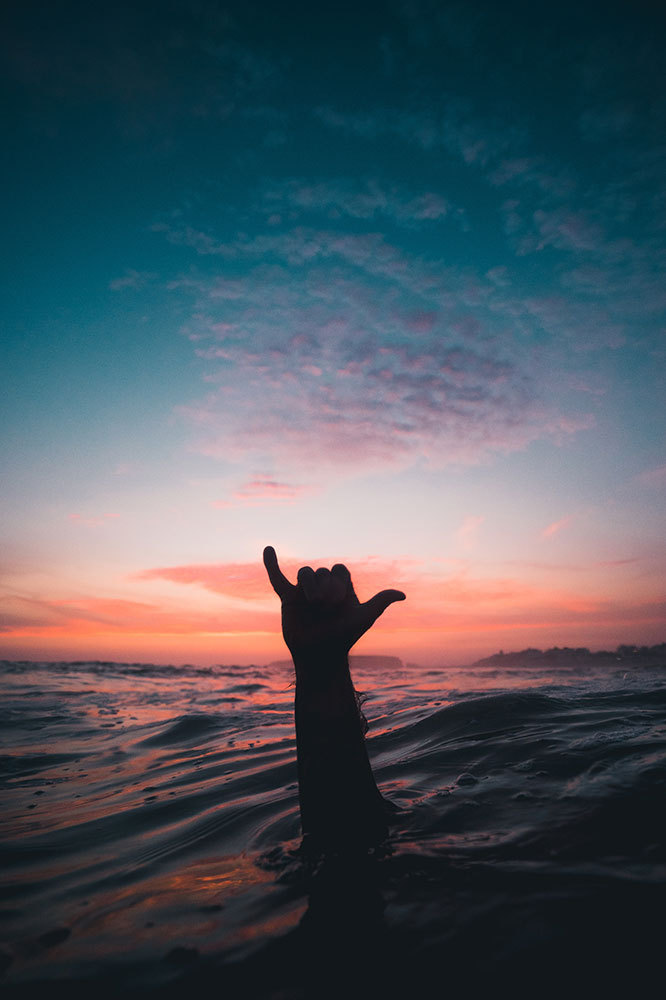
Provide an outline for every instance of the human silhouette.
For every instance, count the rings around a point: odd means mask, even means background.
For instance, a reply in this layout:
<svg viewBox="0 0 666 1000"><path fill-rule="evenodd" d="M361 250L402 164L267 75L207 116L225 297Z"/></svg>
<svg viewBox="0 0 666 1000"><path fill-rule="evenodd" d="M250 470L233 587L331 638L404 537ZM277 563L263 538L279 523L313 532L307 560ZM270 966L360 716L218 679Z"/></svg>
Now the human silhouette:
<svg viewBox="0 0 666 1000"><path fill-rule="evenodd" d="M297 573L297 584L292 584L280 570L275 550L270 546L265 548L263 558L270 581L282 604L282 632L294 663L296 675L295 713L299 794L304 849L319 851L364 849L380 843L388 835L384 802L373 777L364 740L364 722L350 675L348 659L349 650L392 602L405 600L405 594L397 590L383 590L362 604L356 596L349 571L344 565L336 564L331 569L303 567Z"/></svg>

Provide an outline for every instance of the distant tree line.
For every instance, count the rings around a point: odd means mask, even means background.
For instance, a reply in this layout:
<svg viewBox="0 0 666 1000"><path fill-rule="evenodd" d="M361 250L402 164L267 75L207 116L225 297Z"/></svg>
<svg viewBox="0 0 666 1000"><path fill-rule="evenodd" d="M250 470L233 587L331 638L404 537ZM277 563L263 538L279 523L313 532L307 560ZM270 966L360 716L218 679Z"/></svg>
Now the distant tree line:
<svg viewBox="0 0 666 1000"><path fill-rule="evenodd" d="M502 651L477 661L475 665L528 666L559 666L588 664L603 665L617 664L666 666L666 642L653 646L622 644L613 651L591 651L585 647L555 647L545 650L532 648L506 653Z"/></svg>

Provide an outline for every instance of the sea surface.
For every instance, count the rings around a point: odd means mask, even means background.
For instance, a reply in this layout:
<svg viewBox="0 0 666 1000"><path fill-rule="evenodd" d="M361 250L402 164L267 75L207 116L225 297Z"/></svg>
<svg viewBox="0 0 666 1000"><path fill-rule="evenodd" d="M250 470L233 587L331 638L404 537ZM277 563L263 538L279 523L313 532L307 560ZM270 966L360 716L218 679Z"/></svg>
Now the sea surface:
<svg viewBox="0 0 666 1000"><path fill-rule="evenodd" d="M533 995L661 995L666 940L666 664L628 667L624 664L420 669L392 660L352 659L352 671L369 723L368 750L379 787L392 806L392 833L385 846L362 857L301 858L291 674L288 665L208 667L107 663L0 663L1 811L0 985L7 997L53 996L185 996L193 989L231 997L478 996L506 987Z"/></svg>

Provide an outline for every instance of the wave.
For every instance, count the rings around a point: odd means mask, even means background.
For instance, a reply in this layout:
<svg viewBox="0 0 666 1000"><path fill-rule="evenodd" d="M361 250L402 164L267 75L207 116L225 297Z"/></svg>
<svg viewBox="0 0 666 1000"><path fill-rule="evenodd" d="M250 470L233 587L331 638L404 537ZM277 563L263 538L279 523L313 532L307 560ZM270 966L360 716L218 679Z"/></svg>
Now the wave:
<svg viewBox="0 0 666 1000"><path fill-rule="evenodd" d="M158 733L145 738L142 743L147 746L168 746L194 742L219 730L220 726L219 716L202 713L198 713L179 717Z"/></svg>
<svg viewBox="0 0 666 1000"><path fill-rule="evenodd" d="M254 956L273 946L283 956L307 909L311 921L316 879L299 854L299 814L291 687L285 670L226 668L208 670L99 664L18 665L8 673L2 715L14 723L3 730L3 882L6 887L5 936L10 943L9 981L18 989L45 976L93 977L97 993L101 976L113 979L119 993L140 968L147 984L160 984L168 969L161 959L175 947L209 953L226 976L237 961L241 983L251 981ZM666 672L544 673L436 670L421 674L397 666L380 674L359 669L357 682L371 694L364 706L370 722L369 753L380 788L391 806L391 834L372 876L383 913L405 954L455 954L441 942L454 941L472 962L474 935L500 962L500 929L510 927L517 955L534 927L546 920L551 938L565 924L582 931L580 913L606 927L626 903L645 936L650 930L636 910L666 888L666 841L662 817L666 788ZM356 900L357 890L339 870L329 888ZM359 920L369 904L366 896L357 900Z"/></svg>

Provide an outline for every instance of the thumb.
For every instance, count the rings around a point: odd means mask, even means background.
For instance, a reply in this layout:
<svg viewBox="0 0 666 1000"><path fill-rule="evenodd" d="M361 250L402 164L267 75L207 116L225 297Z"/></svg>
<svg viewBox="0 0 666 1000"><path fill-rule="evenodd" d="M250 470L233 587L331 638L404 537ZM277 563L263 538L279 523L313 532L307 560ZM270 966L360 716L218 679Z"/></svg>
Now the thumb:
<svg viewBox="0 0 666 1000"><path fill-rule="evenodd" d="M406 595L401 591L393 589L387 589L378 593L362 605L365 617L369 620L368 628L393 602L401 601L406 599Z"/></svg>

